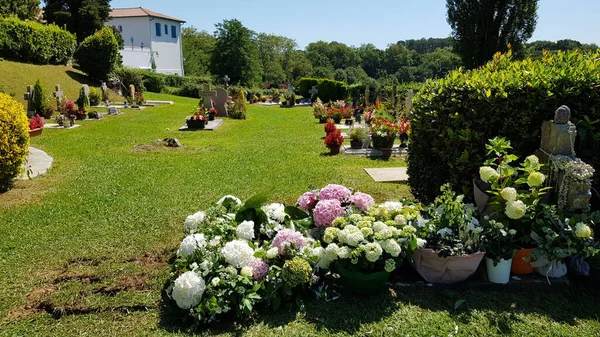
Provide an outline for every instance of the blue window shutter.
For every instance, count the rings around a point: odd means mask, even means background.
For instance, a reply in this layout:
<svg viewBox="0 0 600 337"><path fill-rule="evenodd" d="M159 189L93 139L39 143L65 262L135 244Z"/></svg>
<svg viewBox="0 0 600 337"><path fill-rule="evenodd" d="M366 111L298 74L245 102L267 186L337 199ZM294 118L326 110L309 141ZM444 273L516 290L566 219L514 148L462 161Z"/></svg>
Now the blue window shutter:
<svg viewBox="0 0 600 337"><path fill-rule="evenodd" d="M172 24L171 29L171 34L172 38L177 38L177 33L176 26L173 26Z"/></svg>
<svg viewBox="0 0 600 337"><path fill-rule="evenodd" d="M166 24L164 25L165 35L168 35L168 26Z"/></svg>
<svg viewBox="0 0 600 337"><path fill-rule="evenodd" d="M155 23L156 31L156 36L161 36L161 28L162 28L160 23Z"/></svg>

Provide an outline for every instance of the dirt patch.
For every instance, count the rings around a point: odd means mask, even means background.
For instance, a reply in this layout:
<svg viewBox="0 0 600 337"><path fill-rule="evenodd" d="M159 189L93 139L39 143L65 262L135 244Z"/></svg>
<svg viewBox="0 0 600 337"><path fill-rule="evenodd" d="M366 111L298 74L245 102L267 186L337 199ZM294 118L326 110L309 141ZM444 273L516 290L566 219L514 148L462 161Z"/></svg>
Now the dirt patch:
<svg viewBox="0 0 600 337"><path fill-rule="evenodd" d="M91 284L96 283L101 281L102 280L98 277L92 275L82 274L78 274L74 273L72 274L64 274L60 276L53 281L54 284L57 284L70 281L78 281L85 284Z"/></svg>
<svg viewBox="0 0 600 337"><path fill-rule="evenodd" d="M147 152L163 150L165 148L162 146L153 145L149 145L145 144L147 145L137 145L132 148L132 151L135 152Z"/></svg>
<svg viewBox="0 0 600 337"><path fill-rule="evenodd" d="M149 277L144 274L139 275L118 279L115 286L106 287L102 287L93 291L94 293L101 294L112 297L116 296L119 293L125 291L140 291L146 289L146 284L150 281Z"/></svg>
<svg viewBox="0 0 600 337"><path fill-rule="evenodd" d="M66 267L65 265L65 269L73 265L80 265L99 266L103 261L107 260L103 258L97 258L81 257L79 258L75 258L68 261Z"/></svg>
<svg viewBox="0 0 600 337"><path fill-rule="evenodd" d="M169 250L163 250L157 254L149 252L145 253L143 256L128 260L126 262L134 263L141 266L142 270L151 270L164 269L168 268L168 264L169 260L173 254L173 252Z"/></svg>

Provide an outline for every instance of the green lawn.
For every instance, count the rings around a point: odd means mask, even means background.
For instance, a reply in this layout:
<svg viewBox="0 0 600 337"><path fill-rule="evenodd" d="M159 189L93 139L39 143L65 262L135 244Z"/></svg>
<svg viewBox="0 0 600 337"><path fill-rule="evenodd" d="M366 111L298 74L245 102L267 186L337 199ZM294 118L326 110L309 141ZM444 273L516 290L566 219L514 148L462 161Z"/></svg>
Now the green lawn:
<svg viewBox="0 0 600 337"><path fill-rule="evenodd" d="M322 125L316 124L308 108L285 109L250 106L247 121L227 120L216 132L181 132L177 131L198 100L148 93L146 98L174 100L177 104L111 116L101 121L80 122L85 126L71 130L45 130L43 135L32 140L33 145L44 150L55 158L54 167L48 175L31 181L19 182L15 189L0 196L0 336L26 335L53 336L126 336L185 335L189 325L179 320L161 301L161 290L169 272L168 260L183 237L182 224L187 215L204 208L226 193L245 199L262 190L273 190L271 200L292 203L311 185L321 187L329 183L338 183L372 194L378 201L410 195L406 185L374 183L362 168L405 165L400 159L377 161L360 157L328 156L322 140ZM293 336L339 335L391 336L489 336L507 334L517 336L600 336L600 298L575 286L516 291L459 289L451 296L445 291L422 286L400 287L396 292L373 297L344 296L334 303L308 300L304 311L260 312L248 322L228 322L200 333L204 335ZM177 137L185 146L178 149L157 149L136 147L164 137ZM448 305L456 299L467 300L457 311Z"/></svg>

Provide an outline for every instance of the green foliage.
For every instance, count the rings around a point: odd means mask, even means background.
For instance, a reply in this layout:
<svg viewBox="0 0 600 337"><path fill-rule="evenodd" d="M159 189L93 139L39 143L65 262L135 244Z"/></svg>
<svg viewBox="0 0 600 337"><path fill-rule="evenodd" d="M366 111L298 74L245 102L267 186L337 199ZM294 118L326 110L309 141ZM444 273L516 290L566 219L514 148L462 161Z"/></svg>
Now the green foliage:
<svg viewBox="0 0 600 337"><path fill-rule="evenodd" d="M80 43L93 34L104 27L105 22L109 20L110 6L110 0L45 0L44 17L48 23L54 23L61 27L66 27L67 30L77 36L77 41Z"/></svg>
<svg viewBox="0 0 600 337"><path fill-rule="evenodd" d="M247 118L247 114L246 101L244 90L240 90L239 95L237 99L235 99L234 104L233 111L230 112L230 116L234 119L245 119Z"/></svg>
<svg viewBox="0 0 600 337"><path fill-rule="evenodd" d="M35 84L34 86L33 93L33 107L36 114L43 114L43 110L44 104L46 100L46 95L42 87L40 80L38 79Z"/></svg>
<svg viewBox="0 0 600 337"><path fill-rule="evenodd" d="M134 69L126 67L118 67L111 73L109 77L114 77L119 79L123 86L121 89L126 91L125 94L129 93L129 87L132 83L135 87L137 92L143 92L146 90L143 83L143 78L139 70Z"/></svg>
<svg viewBox="0 0 600 337"><path fill-rule="evenodd" d="M95 106L99 105L102 100L103 102L102 91L99 89L97 89L93 87L90 87L89 96L89 103L91 106Z"/></svg>
<svg viewBox="0 0 600 337"><path fill-rule="evenodd" d="M471 179L476 176L477 166L486 159L485 145L489 139L499 135L511 141L516 156L525 156L533 153L539 146L540 129L543 121L552 119L557 108L564 104L571 108L573 122L585 129L586 136L577 138L576 147L577 154L598 171L600 167L600 124L586 124L585 120L600 120L600 51L595 53L571 52L546 53L543 60L512 61L510 53L497 56L480 70L468 71L460 70L452 72L444 79L427 82L414 100L414 113L411 119L411 146L409 152L409 180L414 196L423 201L433 200L439 187L449 181L454 188L468 195L472 185Z"/></svg>
<svg viewBox="0 0 600 337"><path fill-rule="evenodd" d="M291 61L292 57L296 56L293 52L297 47L296 42L292 39L285 37L271 34L259 33L257 37L258 56L260 61L263 75L261 81L266 82L283 83L292 80L291 74L293 70L293 65Z"/></svg>
<svg viewBox="0 0 600 337"><path fill-rule="evenodd" d="M88 95L87 97L83 88L83 86L80 90L79 96L76 102L77 105L79 110L82 111L86 111L86 108L90 106L90 101Z"/></svg>
<svg viewBox="0 0 600 337"><path fill-rule="evenodd" d="M510 48L509 43L517 52L521 45L531 37L536 26L537 16L538 0L504 0L490 1L468 0L447 0L448 20L453 32L452 34L455 41L454 51L461 56L464 65L468 68L474 68L484 64L491 59L496 52L503 52Z"/></svg>
<svg viewBox="0 0 600 337"><path fill-rule="evenodd" d="M211 62L213 74L220 78L227 74L231 78L231 82L247 86L252 86L260 82L260 75L261 71L256 44L253 40L255 33L242 25L240 21L233 19L231 20L224 20L223 23L216 24L216 28L215 35L217 39Z"/></svg>
<svg viewBox="0 0 600 337"><path fill-rule="evenodd" d="M16 16L20 19L25 20L32 20L36 18L40 11L40 0L0 0L0 16L6 17L11 16Z"/></svg>
<svg viewBox="0 0 600 337"><path fill-rule="evenodd" d="M216 42L216 38L212 35L205 31L200 31L194 27L184 27L181 34L183 51L185 75L198 76L209 75L210 64L211 56L214 50Z"/></svg>
<svg viewBox="0 0 600 337"><path fill-rule="evenodd" d="M163 92L166 88L165 79L165 75L146 71L140 71L140 74L142 77L143 84L147 91L158 93Z"/></svg>
<svg viewBox="0 0 600 337"><path fill-rule="evenodd" d="M28 152L29 138L29 124L23 106L8 95L0 93L0 188L0 192L5 192L13 186L14 180L21 171L21 167L25 160Z"/></svg>
<svg viewBox="0 0 600 337"><path fill-rule="evenodd" d="M104 27L93 35L86 38L80 45L75 55L77 61L81 70L88 74L90 77L101 80L106 79L109 74L118 66L119 54L120 47L117 40L114 35L112 27Z"/></svg>
<svg viewBox="0 0 600 337"><path fill-rule="evenodd" d="M319 91L318 94L319 98L324 102L339 100L345 98L347 93L346 86L344 82L321 78L301 78L299 82L298 94L300 94L307 98L310 97L309 90L315 85Z"/></svg>
<svg viewBox="0 0 600 337"><path fill-rule="evenodd" d="M39 64L65 64L70 60L76 47L76 43L75 36L55 25L45 25L32 21L22 21L14 17L8 18L0 18L0 55L1 57Z"/></svg>

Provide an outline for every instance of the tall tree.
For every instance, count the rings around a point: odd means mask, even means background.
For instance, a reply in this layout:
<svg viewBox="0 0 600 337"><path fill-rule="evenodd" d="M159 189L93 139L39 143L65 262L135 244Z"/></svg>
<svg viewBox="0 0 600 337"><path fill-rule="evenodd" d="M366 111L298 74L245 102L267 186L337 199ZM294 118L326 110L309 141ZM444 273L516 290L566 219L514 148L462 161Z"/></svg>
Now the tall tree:
<svg viewBox="0 0 600 337"><path fill-rule="evenodd" d="M447 0L448 15L447 20L451 27L454 40L454 50L462 59L465 66L469 68L474 68L484 64L491 59L497 51L507 51L507 45L511 44L514 50L518 51L524 42L532 36L536 25L537 17L538 0Z"/></svg>
<svg viewBox="0 0 600 337"><path fill-rule="evenodd" d="M183 28L181 36L182 36L183 55L185 60L184 65L185 75L195 76L210 75L210 63L217 39L212 35L205 31L200 31L196 28L192 26Z"/></svg>
<svg viewBox="0 0 600 337"><path fill-rule="evenodd" d="M290 60L291 54L297 47L296 42L292 39L283 36L261 33L259 33L256 40L257 42L258 53L261 63L263 71L262 80L277 83L281 83L292 80L291 71L288 64Z"/></svg>
<svg viewBox="0 0 600 337"><path fill-rule="evenodd" d="M0 0L0 16L9 16L14 15L18 17L23 20L31 19L35 19L40 12L40 0Z"/></svg>
<svg viewBox="0 0 600 337"><path fill-rule="evenodd" d="M76 34L78 42L82 41L87 37L93 35L96 31L101 29L109 18L110 8L110 0L45 0L44 17L50 23L54 23L65 28L72 33Z"/></svg>
<svg viewBox="0 0 600 337"><path fill-rule="evenodd" d="M216 24L216 32L215 30L216 44L215 49L212 55L212 59L211 66L213 74L221 77L227 74L233 83L239 83L246 86L252 86L260 82L261 66L258 57L258 52L255 40L255 33L242 25L240 21L234 19L230 20L224 20L223 23Z"/></svg>

